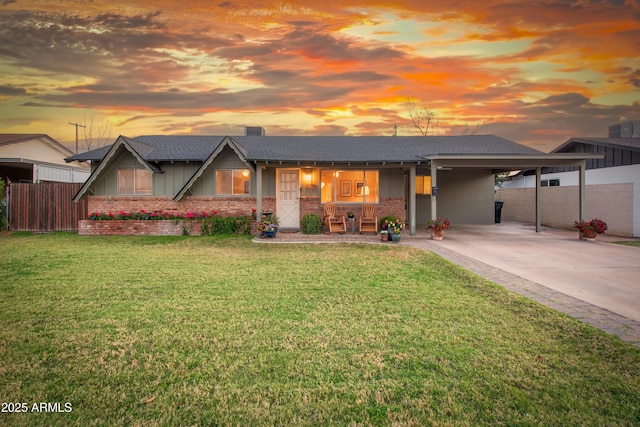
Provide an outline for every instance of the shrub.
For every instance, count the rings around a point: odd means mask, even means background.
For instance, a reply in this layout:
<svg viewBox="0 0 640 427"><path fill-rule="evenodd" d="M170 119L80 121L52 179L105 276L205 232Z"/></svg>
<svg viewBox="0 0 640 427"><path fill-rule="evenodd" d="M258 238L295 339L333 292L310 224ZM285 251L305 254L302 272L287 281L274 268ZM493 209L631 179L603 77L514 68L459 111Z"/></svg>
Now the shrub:
<svg viewBox="0 0 640 427"><path fill-rule="evenodd" d="M320 234L322 231L322 219L318 215L312 214L305 214L301 221L301 226L303 234Z"/></svg>
<svg viewBox="0 0 640 427"><path fill-rule="evenodd" d="M237 234L250 235L250 218L241 216L242 217L233 217L211 216L203 220L202 231L202 236L211 235L226 235Z"/></svg>

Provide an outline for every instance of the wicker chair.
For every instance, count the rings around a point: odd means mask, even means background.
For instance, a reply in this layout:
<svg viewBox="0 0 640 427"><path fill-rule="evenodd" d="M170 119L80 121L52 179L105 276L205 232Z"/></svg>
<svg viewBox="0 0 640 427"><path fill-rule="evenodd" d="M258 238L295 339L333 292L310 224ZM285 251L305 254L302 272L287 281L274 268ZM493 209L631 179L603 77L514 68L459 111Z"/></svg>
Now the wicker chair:
<svg viewBox="0 0 640 427"><path fill-rule="evenodd" d="M360 233L367 232L372 232L377 234L378 219L376 215L376 206L371 204L364 204L362 207L362 214L360 218Z"/></svg>
<svg viewBox="0 0 640 427"><path fill-rule="evenodd" d="M342 234L346 233L346 223L345 216L342 214L338 215L336 212L337 210L335 204L326 204L324 207L324 214L323 223L326 229L325 234L329 234L334 232Z"/></svg>

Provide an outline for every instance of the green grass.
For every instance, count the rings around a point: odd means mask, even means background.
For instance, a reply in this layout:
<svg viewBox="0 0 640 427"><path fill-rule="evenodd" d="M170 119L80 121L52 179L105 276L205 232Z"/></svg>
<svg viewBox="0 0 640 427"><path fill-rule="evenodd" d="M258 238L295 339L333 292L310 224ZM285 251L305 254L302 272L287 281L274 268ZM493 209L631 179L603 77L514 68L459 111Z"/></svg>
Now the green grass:
<svg viewBox="0 0 640 427"><path fill-rule="evenodd" d="M70 234L4 236L0 238L0 396L1 402L71 402L73 410L68 413L0 413L0 425L400 425L622 425L640 425L640 350L600 331L509 292L425 251L389 245L258 245L245 238L207 238L83 237Z"/></svg>
<svg viewBox="0 0 640 427"><path fill-rule="evenodd" d="M635 241L621 241L615 242L615 243L623 245L638 247L640 247L640 241L633 240Z"/></svg>

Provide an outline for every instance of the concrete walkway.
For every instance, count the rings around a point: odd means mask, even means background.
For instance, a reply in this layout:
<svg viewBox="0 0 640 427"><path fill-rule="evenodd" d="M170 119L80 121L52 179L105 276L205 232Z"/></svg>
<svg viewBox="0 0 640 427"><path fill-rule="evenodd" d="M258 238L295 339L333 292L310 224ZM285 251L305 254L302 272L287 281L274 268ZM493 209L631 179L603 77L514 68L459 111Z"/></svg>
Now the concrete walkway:
<svg viewBox="0 0 640 427"><path fill-rule="evenodd" d="M458 225L447 231L443 241L433 241L425 231L419 231L416 236L403 235L400 245L412 246L428 250L508 289L573 317L640 347L640 248L613 244L612 241L630 240L607 235L599 235L595 242L579 240L577 231L543 228L539 234L532 225L508 222L494 225ZM300 233L279 233L275 239L254 239L262 243L335 243L344 242L381 243L378 236L353 234L337 235L304 235Z"/></svg>

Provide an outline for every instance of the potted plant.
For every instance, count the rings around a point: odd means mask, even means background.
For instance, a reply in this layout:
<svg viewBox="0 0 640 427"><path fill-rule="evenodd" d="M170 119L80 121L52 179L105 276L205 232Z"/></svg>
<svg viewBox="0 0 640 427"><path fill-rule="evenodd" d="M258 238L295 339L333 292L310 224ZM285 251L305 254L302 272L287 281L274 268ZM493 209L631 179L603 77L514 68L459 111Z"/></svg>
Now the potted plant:
<svg viewBox="0 0 640 427"><path fill-rule="evenodd" d="M384 229L380 231L381 242L382 241L388 241L388 237L389 235L387 230L385 229Z"/></svg>
<svg viewBox="0 0 640 427"><path fill-rule="evenodd" d="M272 215L267 215L258 223L257 229L261 233L261 237L275 237L279 226L279 222L276 216Z"/></svg>
<svg viewBox="0 0 640 427"><path fill-rule="evenodd" d="M450 226L450 221L446 218L441 218L439 217L433 220L428 221L426 228L431 231L431 235L433 240L442 240L444 236L444 230L448 230Z"/></svg>
<svg viewBox="0 0 640 427"><path fill-rule="evenodd" d="M355 213L352 211L348 211L347 214L347 218L350 219L355 219Z"/></svg>
<svg viewBox="0 0 640 427"><path fill-rule="evenodd" d="M585 239L591 241L595 240L597 234L603 234L608 228L607 223L597 218L594 218L589 221L583 220L574 222L573 227L577 229L580 233L580 237Z"/></svg>
<svg viewBox="0 0 640 427"><path fill-rule="evenodd" d="M400 240L400 234L402 230L403 230L405 226L403 222L398 218L395 218L395 219L389 222L387 228L388 230L391 234L391 238L393 242L399 242Z"/></svg>

